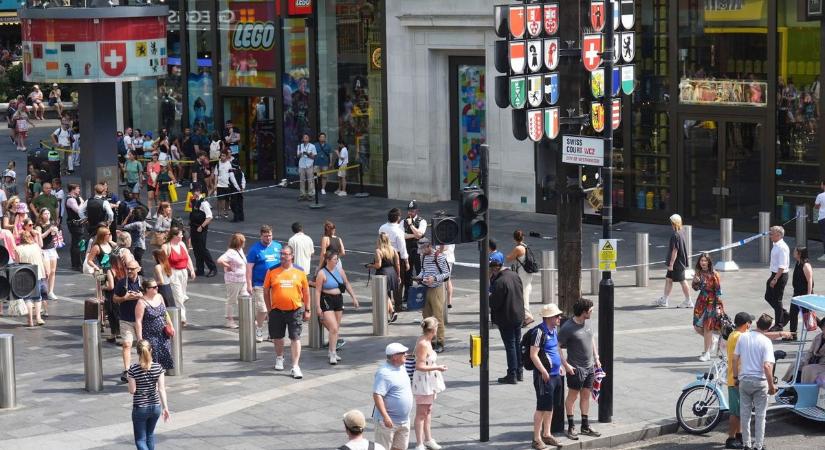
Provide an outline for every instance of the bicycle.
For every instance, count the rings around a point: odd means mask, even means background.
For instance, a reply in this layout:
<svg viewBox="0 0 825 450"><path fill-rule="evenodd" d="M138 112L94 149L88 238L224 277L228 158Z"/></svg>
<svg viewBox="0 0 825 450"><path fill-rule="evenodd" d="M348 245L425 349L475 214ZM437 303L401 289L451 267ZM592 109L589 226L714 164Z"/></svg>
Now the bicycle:
<svg viewBox="0 0 825 450"><path fill-rule="evenodd" d="M725 355L721 355L715 358L706 372L697 376L697 379L684 387L682 393L677 401L676 408L677 421L682 429L691 434L703 434L711 431L718 425L724 412L729 410L729 405L725 392L728 364Z"/></svg>

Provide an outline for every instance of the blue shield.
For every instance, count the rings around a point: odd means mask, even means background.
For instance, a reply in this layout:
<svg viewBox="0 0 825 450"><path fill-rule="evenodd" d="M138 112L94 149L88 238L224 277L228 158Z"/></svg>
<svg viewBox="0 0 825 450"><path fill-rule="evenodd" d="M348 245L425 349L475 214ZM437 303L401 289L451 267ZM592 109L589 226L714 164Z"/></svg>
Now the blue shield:
<svg viewBox="0 0 825 450"><path fill-rule="evenodd" d="M559 77L558 73L551 73L544 75L544 92L545 102L549 105L554 105L557 103L559 96Z"/></svg>
<svg viewBox="0 0 825 450"><path fill-rule="evenodd" d="M620 91L621 83L620 66L614 66L612 73L612 96L617 96Z"/></svg>

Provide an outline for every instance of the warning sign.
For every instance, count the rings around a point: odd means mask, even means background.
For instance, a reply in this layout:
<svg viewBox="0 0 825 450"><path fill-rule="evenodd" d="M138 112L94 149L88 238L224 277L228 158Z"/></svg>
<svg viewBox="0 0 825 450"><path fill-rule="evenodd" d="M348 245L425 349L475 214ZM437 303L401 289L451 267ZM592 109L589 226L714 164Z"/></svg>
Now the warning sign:
<svg viewBox="0 0 825 450"><path fill-rule="evenodd" d="M613 271L616 269L617 255L617 239L600 239L598 247L599 252L599 271Z"/></svg>

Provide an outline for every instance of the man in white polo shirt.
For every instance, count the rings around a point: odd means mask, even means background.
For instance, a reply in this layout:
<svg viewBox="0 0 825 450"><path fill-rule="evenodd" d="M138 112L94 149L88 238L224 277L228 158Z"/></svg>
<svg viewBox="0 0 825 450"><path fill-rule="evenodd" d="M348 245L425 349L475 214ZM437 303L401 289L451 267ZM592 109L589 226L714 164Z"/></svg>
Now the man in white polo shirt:
<svg viewBox="0 0 825 450"><path fill-rule="evenodd" d="M783 241L785 229L781 226L772 226L769 231L770 240L774 243L770 255L770 270L771 274L766 283L766 288L764 297L767 303L774 309L774 313L776 317L776 324L771 331L781 331L788 320L788 312L783 307L783 294L787 283L790 258L790 253L788 245Z"/></svg>
<svg viewBox="0 0 825 450"><path fill-rule="evenodd" d="M733 366L734 381L739 390L742 442L745 448L762 449L765 435L765 417L767 408L768 396L776 394L777 390L774 380L773 371L775 360L772 342L765 334L770 329L774 318L764 313L757 321L757 330L740 334L734 351ZM755 433L751 436L750 421L752 413L755 417Z"/></svg>

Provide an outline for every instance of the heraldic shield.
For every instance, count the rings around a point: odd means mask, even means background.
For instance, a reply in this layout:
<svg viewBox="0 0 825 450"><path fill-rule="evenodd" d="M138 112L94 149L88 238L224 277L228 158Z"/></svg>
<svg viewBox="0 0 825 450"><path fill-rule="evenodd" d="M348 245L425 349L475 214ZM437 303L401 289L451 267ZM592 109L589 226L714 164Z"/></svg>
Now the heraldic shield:
<svg viewBox="0 0 825 450"><path fill-rule="evenodd" d="M544 137L543 109L533 109L527 111L528 135L533 142L538 142Z"/></svg>
<svg viewBox="0 0 825 450"><path fill-rule="evenodd" d="M560 122L559 107L553 107L549 108L544 108L544 122L545 134L548 139L554 139L558 136L560 128Z"/></svg>
<svg viewBox="0 0 825 450"><path fill-rule="evenodd" d="M591 122L593 129L597 132L601 132L604 130L605 122L604 108L602 102L591 102Z"/></svg>
<svg viewBox="0 0 825 450"><path fill-rule="evenodd" d="M526 8L520 5L518 6L514 5L509 7L508 24L511 36L515 39L520 39L524 37L526 29Z"/></svg>
<svg viewBox="0 0 825 450"><path fill-rule="evenodd" d="M544 89L545 103L549 105L554 105L558 102L559 96L559 74L557 73L544 74Z"/></svg>

